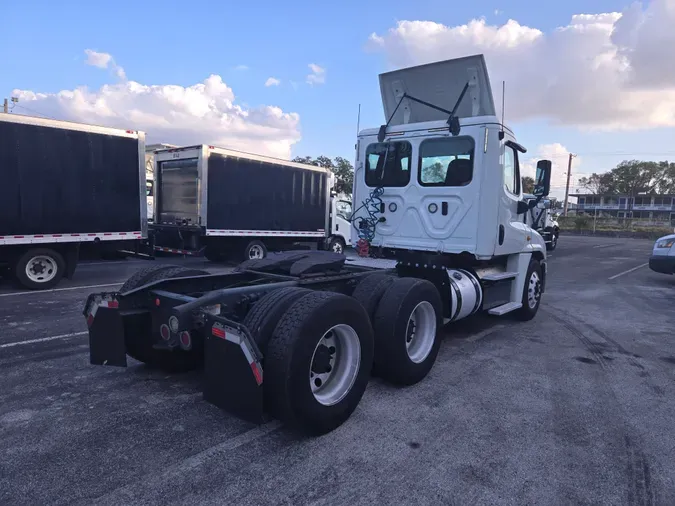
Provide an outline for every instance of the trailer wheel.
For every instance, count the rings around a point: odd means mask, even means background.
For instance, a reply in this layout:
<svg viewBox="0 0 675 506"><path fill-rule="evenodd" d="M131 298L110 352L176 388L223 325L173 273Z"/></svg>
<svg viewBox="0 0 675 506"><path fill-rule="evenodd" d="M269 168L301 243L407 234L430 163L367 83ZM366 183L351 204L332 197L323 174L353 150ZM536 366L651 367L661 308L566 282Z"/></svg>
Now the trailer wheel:
<svg viewBox="0 0 675 506"><path fill-rule="evenodd" d="M153 344L159 340L157 331L154 336L151 328L145 333L134 332L129 332L133 329L126 328L125 333L125 343L127 354L131 357L149 366L169 372L179 373L193 370L199 368L203 361L203 355L204 341L195 333L191 333L192 346L190 350L176 349L170 351L154 349ZM207 275L207 271L169 265L167 269L156 269L142 280L137 287L149 283L177 277Z"/></svg>
<svg viewBox="0 0 675 506"><path fill-rule="evenodd" d="M351 296L364 306L371 322L374 322L376 309L386 290L392 284L396 278L391 275L379 273L375 273L367 276L360 280Z"/></svg>
<svg viewBox="0 0 675 506"><path fill-rule="evenodd" d="M428 374L436 360L440 345L440 339L438 332L442 323L442 303L440 295L434 284L426 280L409 277L396 279L387 289L379 303L375 316L374 326L375 336L375 364L379 377L398 385L412 385L422 380Z"/></svg>
<svg viewBox="0 0 675 506"><path fill-rule="evenodd" d="M531 258L525 280L522 298L522 307L513 312L513 316L520 321L528 321L534 318L539 308L541 300L541 289L542 283L541 266L537 259Z"/></svg>
<svg viewBox="0 0 675 506"><path fill-rule="evenodd" d="M62 255L56 251L46 248L35 248L28 251L21 256L18 261L15 268L15 275L20 284L26 288L33 290L49 289L57 285L65 273L65 261Z"/></svg>
<svg viewBox="0 0 675 506"><path fill-rule="evenodd" d="M288 308L299 298L311 292L311 290L297 287L288 287L275 290L266 294L258 301L253 306L246 316L243 322L250 332L263 356L267 355L267 346L274 330L279 321Z"/></svg>
<svg viewBox="0 0 675 506"><path fill-rule="evenodd" d="M349 418L359 403L367 386L373 358L373 333L365 310L355 299L342 294L330 292L311 292L298 299L286 312L275 329L269 344L265 372L264 393L266 406L271 414L286 424L313 435L325 434L337 428Z"/></svg>
<svg viewBox="0 0 675 506"><path fill-rule="evenodd" d="M264 243L258 240L254 240L249 242L245 248L244 253L244 260L248 260L261 259L267 257L267 249Z"/></svg>

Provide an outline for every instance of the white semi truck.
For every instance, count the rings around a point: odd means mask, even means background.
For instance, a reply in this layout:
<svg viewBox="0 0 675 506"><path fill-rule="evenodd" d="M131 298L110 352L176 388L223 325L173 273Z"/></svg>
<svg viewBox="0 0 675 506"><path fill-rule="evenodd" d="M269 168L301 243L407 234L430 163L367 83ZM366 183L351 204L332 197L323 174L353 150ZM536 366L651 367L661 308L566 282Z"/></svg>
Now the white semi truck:
<svg viewBox="0 0 675 506"><path fill-rule="evenodd" d="M554 216L551 207L551 201L548 199L542 199L531 209L524 216L525 222L532 228L538 231L545 241L547 250L552 251L556 249L560 231L558 221ZM535 201L537 197L531 194L524 194L525 201Z"/></svg>
<svg viewBox="0 0 675 506"><path fill-rule="evenodd" d="M351 228L364 265L349 264L345 256L323 251L280 253L242 263L233 273L219 274L161 264L138 272L117 291L90 294L83 312L89 326L91 364L126 366L128 357L169 370L204 369L204 399L254 424L268 420L268 414L309 434L324 434L343 424L359 405L373 368L384 381L410 386L425 378L437 359L444 322L454 322L481 311L530 321L538 312L547 276L546 247L542 236L522 221L523 215L550 190L551 162L538 161L533 202L523 200L518 156L526 151L496 114L485 62L481 55L395 71L379 76L386 124L358 133Z"/></svg>

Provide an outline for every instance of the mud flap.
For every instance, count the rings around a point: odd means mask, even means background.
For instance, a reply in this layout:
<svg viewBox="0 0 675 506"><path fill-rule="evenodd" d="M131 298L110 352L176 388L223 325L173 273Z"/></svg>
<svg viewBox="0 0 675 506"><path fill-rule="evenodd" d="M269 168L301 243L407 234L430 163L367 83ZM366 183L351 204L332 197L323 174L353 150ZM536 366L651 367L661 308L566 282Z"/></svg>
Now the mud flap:
<svg viewBox="0 0 675 506"><path fill-rule="evenodd" d="M263 372L260 361L261 355L247 330L242 326L220 317L214 316L208 318L205 335L204 378L204 400L246 421L257 424L265 423L269 418L264 414L263 395Z"/></svg>
<svg viewBox="0 0 675 506"><path fill-rule="evenodd" d="M109 365L121 367L127 367L127 359L124 332L123 320L118 309L99 306L89 328L90 363L94 365Z"/></svg>

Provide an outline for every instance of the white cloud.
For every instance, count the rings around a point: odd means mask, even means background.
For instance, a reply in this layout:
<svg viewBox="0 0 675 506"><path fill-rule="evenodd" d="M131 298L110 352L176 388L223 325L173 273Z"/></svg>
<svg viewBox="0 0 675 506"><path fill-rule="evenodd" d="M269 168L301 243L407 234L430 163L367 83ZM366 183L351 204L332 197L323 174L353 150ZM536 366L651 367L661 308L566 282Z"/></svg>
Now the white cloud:
<svg viewBox="0 0 675 506"><path fill-rule="evenodd" d="M430 21L401 21L383 35L372 34L367 47L384 53L392 67L402 67L480 53L485 54L497 103L501 103L501 81L506 80L506 104L507 120L514 121L532 118L544 118L558 124L608 130L675 126L675 59L670 54L675 42L675 2L671 0L653 0L645 7L635 2L621 13L583 14L575 15L568 24L547 33L511 20L502 25L488 25L484 19L470 21L465 25L450 27Z"/></svg>
<svg viewBox="0 0 675 506"><path fill-rule="evenodd" d="M98 52L87 48L84 53L87 55L86 64L103 69L111 69L118 78L122 80L126 80L126 75L124 69L120 66L118 66L112 56L108 53Z"/></svg>
<svg viewBox="0 0 675 506"><path fill-rule="evenodd" d="M212 75L200 83L186 87L175 85L145 85L131 80L103 86L97 90L90 90L85 87L53 93L44 93L18 89L13 92L26 106L46 116L61 119L116 127L137 129L147 132L147 142L164 142L181 145L204 143L283 158L290 158L292 145L300 140L298 113L286 113L276 106L263 106L255 108L245 108L236 104L233 90L226 85L220 76ZM103 66L103 59L96 60Z"/></svg>
<svg viewBox="0 0 675 506"><path fill-rule="evenodd" d="M306 82L311 85L317 84L321 84L325 83L326 69L314 63L310 63L308 66L312 72L308 76L307 74Z"/></svg>
<svg viewBox="0 0 675 506"><path fill-rule="evenodd" d="M498 9L495 9L493 12L494 15L497 16L501 15L502 13L502 11Z"/></svg>
<svg viewBox="0 0 675 506"><path fill-rule="evenodd" d="M551 188L551 196L563 199L566 185L569 156L570 152L566 147L559 143L538 145L534 150L522 155L520 166L522 176L534 177L536 169L536 164L538 160L544 159L552 161ZM581 177L580 170L582 166L582 158L575 154L572 164L572 175L570 181L570 192L576 191L576 180Z"/></svg>
<svg viewBox="0 0 675 506"><path fill-rule="evenodd" d="M243 65L236 65L238 66L234 67L234 70L240 71L244 71L249 70L249 67L246 65L241 64Z"/></svg>
<svg viewBox="0 0 675 506"><path fill-rule="evenodd" d="M280 85L281 81L279 79L272 77L270 77L266 80L265 85L266 87L275 86L276 86Z"/></svg>

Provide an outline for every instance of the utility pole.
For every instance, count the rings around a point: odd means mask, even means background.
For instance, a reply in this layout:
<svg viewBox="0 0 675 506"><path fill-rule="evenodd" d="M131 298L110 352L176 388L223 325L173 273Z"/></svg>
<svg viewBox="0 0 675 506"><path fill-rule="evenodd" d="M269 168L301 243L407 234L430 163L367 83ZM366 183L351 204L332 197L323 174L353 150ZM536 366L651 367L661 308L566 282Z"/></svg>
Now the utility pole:
<svg viewBox="0 0 675 506"><path fill-rule="evenodd" d="M576 155L569 153L568 167L567 174L567 178L565 194L564 205L563 216L567 217L568 205L568 201L570 181L571 174L572 160Z"/></svg>
<svg viewBox="0 0 675 506"><path fill-rule="evenodd" d="M4 113L8 113L9 111L9 106L8 99L6 98L5 97L3 107L3 111Z"/></svg>

